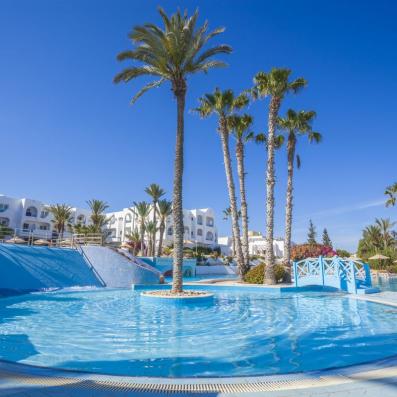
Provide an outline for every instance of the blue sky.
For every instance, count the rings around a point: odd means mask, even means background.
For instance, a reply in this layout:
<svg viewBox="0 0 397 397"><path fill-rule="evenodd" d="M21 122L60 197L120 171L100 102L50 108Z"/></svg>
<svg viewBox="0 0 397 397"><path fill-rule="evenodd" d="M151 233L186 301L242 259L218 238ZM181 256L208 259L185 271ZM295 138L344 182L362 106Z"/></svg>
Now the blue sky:
<svg viewBox="0 0 397 397"><path fill-rule="evenodd" d="M175 104L168 85L146 94L132 107L128 101L144 82L115 86L111 78L124 66L114 59L117 53L130 47L127 35L133 26L149 21L160 22L156 8L161 3L169 13L179 7L192 11L199 5L201 20L208 19L211 27L225 26L227 30L219 41L233 45L234 53L227 57L229 68L189 78L187 109L195 107L199 96L217 87L241 90L250 87L254 73L276 66L292 68L295 77L304 76L310 83L301 94L286 98L281 113L290 107L299 110L316 110L318 116L313 126L325 136L322 144L314 146L302 140L298 149L302 159L302 168L296 174L294 240L298 242L305 240L310 217L320 233L325 226L336 246L354 250L363 227L378 217L396 218L396 210L384 208L383 188L396 180L396 126L397 58L395 54L397 6L394 1L312 1L219 0L215 1L160 1L38 0L2 0L0 7L0 123L2 174L0 180L0 192L17 197L32 197L48 202L66 202L78 206L85 206L85 201L94 197L106 200L114 210L128 206L133 201L148 199L142 190L149 184L156 181L171 194L175 133ZM184 207L213 207L218 213L219 235L229 233L229 224L222 220L221 212L228 204L223 165L215 119L203 120L187 112L184 193ZM264 231L264 178L265 156L263 147L252 144L247 147L247 183L251 229ZM283 235L286 174L285 152L277 153L276 218L276 235ZM255 117L255 131L265 131L267 121L267 101L251 104L249 111Z"/></svg>

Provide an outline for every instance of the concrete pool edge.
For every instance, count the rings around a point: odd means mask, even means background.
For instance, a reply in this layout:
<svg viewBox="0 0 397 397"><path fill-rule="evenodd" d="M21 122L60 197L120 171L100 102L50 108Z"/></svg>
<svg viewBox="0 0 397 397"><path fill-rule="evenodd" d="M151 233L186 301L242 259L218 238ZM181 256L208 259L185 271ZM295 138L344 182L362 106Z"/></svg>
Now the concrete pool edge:
<svg viewBox="0 0 397 397"><path fill-rule="evenodd" d="M331 387L339 385L397 377L397 355L393 357L369 363L342 368L282 375L271 375L250 377L190 378L162 378L101 375L83 372L38 367L22 364L0 361L0 381L10 381L15 382L24 387L34 386L51 387L55 386L59 387L95 390L107 390L128 392L175 393L245 393L264 392Z"/></svg>

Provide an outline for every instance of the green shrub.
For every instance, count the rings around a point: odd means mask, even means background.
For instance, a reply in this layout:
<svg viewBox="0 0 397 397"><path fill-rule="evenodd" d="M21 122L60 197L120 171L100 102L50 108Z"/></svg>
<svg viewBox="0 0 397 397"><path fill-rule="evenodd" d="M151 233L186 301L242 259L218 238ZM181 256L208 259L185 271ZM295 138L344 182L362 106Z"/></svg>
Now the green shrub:
<svg viewBox="0 0 397 397"><path fill-rule="evenodd" d="M263 284L264 278L264 273L265 267L264 263L261 263L248 271L245 275L244 277L244 281L248 283L257 284ZM283 266L279 265L275 265L274 268L276 278L277 282L281 281L284 277L285 274L285 270Z"/></svg>

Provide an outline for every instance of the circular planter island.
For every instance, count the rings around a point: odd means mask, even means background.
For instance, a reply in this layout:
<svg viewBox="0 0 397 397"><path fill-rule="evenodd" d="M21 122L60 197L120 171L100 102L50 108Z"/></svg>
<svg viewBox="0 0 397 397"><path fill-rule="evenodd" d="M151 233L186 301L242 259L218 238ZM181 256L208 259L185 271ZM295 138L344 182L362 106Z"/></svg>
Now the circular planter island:
<svg viewBox="0 0 397 397"><path fill-rule="evenodd" d="M141 293L141 297L148 301L153 302L159 303L161 302L165 303L180 304L188 304L192 303L196 304L201 303L207 303L213 300L214 294L210 292L204 291L186 290L180 293L173 293L169 290L152 290L150 291L146 291Z"/></svg>

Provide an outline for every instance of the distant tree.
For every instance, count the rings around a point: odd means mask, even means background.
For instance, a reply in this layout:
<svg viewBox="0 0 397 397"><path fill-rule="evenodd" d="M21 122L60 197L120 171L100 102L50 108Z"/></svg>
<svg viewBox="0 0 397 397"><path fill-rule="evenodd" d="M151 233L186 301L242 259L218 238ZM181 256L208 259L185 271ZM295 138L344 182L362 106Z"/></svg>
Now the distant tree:
<svg viewBox="0 0 397 397"><path fill-rule="evenodd" d="M332 247L332 243L327 230L328 229L324 228L322 236L322 241L323 245L327 246Z"/></svg>
<svg viewBox="0 0 397 397"><path fill-rule="evenodd" d="M311 219L309 221L309 228L307 238L307 243L310 244L317 244L316 238L317 234L316 229Z"/></svg>
<svg viewBox="0 0 397 397"><path fill-rule="evenodd" d="M148 216L150 212L151 207L150 204L144 201L140 201L142 202L135 202L133 203L134 207L130 209L138 219L139 225L140 241L141 239L140 254L143 256L145 253L145 241L144 243L145 237L145 233L146 221Z"/></svg>
<svg viewBox="0 0 397 397"><path fill-rule="evenodd" d="M5 237L12 236L14 234L14 230L5 225L1 224L0 225L0 239L4 239Z"/></svg>
<svg viewBox="0 0 397 397"><path fill-rule="evenodd" d="M343 258L347 258L351 256L351 253L349 251L342 249L337 249L336 252L338 256Z"/></svg>
<svg viewBox="0 0 397 397"><path fill-rule="evenodd" d="M126 235L126 237L128 240L129 244L132 248L132 253L135 257L138 254L141 244L140 234L138 230L136 229L134 229L131 234Z"/></svg>
<svg viewBox="0 0 397 397"><path fill-rule="evenodd" d="M92 223L92 226L90 232L98 234L102 232L103 227L110 221L106 216L105 212L107 208L109 208L108 204L104 201L96 199L92 199L87 201L87 203L91 210L91 214L90 218Z"/></svg>
<svg viewBox="0 0 397 397"><path fill-rule="evenodd" d="M166 218L172 214L172 202L165 199L163 200L159 200L158 203L158 209L157 207L159 217L160 219L159 234L160 234L159 238L159 242L157 256L161 257L163 248L163 243L165 228Z"/></svg>
<svg viewBox="0 0 397 397"><path fill-rule="evenodd" d="M48 211L52 214L53 218L52 222L54 223L54 227L60 238L63 238L64 233L67 226L70 226L71 223L72 209L71 207L65 204L57 204L48 206Z"/></svg>
<svg viewBox="0 0 397 397"><path fill-rule="evenodd" d="M153 220L146 222L145 228L146 234L147 232L148 248L148 252L150 256L154 256L155 254L155 248L153 244L154 240L154 236L155 236L158 230L157 225Z"/></svg>
<svg viewBox="0 0 397 397"><path fill-rule="evenodd" d="M157 228L157 222L156 218L157 212L157 206L159 201L161 197L165 195L165 191L157 184L153 183L145 189L145 192L152 198L153 212L153 214L152 221ZM155 256L156 244L156 233L154 233L152 237L152 241L151 244L149 244L151 248L150 253L151 256Z"/></svg>
<svg viewBox="0 0 397 397"><path fill-rule="evenodd" d="M387 187L385 191L385 195L389 196L386 202L386 207L393 206L395 206L397 198L397 182L396 182L392 185Z"/></svg>

